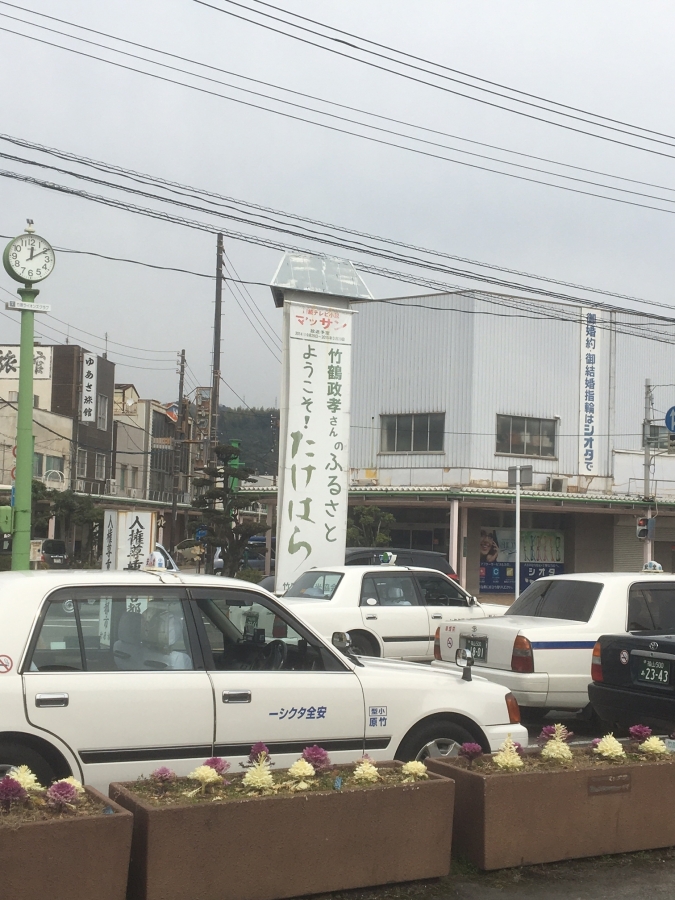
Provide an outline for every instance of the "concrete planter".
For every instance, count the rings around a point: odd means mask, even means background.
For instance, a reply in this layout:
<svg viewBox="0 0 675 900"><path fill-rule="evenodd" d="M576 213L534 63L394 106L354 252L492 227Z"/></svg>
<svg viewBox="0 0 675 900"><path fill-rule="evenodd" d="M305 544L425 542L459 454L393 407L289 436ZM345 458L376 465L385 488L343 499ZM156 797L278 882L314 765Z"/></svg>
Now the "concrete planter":
<svg viewBox="0 0 675 900"><path fill-rule="evenodd" d="M132 815L94 789L87 787L87 792L114 810L114 815L73 816L23 824L16 829L0 827L0 889L4 897L27 900L125 900L133 824Z"/></svg>
<svg viewBox="0 0 675 900"><path fill-rule="evenodd" d="M486 870L551 862L560 860L675 846L675 818L672 813L672 797L675 790L675 764L657 763L606 765L578 771L558 771L487 775L464 768L461 762L426 760L429 770L454 779L456 787L454 814L453 852L467 858L480 868Z"/></svg>
<svg viewBox="0 0 675 900"><path fill-rule="evenodd" d="M449 871L452 836L453 782L432 774L428 781L363 790L350 790L260 797L159 808L152 806L134 794L134 784L110 784L110 796L135 814L129 885L129 900L268 900L446 875ZM396 763L383 763L378 768L400 765Z"/></svg>

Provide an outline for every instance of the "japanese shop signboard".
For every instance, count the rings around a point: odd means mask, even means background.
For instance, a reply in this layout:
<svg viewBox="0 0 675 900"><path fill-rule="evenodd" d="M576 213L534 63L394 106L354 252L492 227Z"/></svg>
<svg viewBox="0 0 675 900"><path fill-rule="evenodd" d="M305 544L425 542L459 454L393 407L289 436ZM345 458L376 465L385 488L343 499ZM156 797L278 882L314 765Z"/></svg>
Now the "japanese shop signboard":
<svg viewBox="0 0 675 900"><path fill-rule="evenodd" d="M97 378L97 359L96 354L85 350L83 351L82 366L82 382L81 405L80 419L85 423L96 422Z"/></svg>
<svg viewBox="0 0 675 900"><path fill-rule="evenodd" d="M4 345L0 347L0 379L19 379L20 346ZM33 379L38 380L49 380L52 375L52 361L53 347L35 346L33 360Z"/></svg>
<svg viewBox="0 0 675 900"><path fill-rule="evenodd" d="M601 319L596 310L584 308L581 311L580 386L579 463L579 475L592 476L600 474L599 451L599 437L602 431L600 424L600 416L603 406L600 402L601 396L601 366L604 362L602 358L604 333Z"/></svg>
<svg viewBox="0 0 675 900"><path fill-rule="evenodd" d="M287 301L284 305L284 363L282 383L278 526L276 565L276 590L284 590L308 568L344 564L349 480L349 445L352 311L348 309Z"/></svg>

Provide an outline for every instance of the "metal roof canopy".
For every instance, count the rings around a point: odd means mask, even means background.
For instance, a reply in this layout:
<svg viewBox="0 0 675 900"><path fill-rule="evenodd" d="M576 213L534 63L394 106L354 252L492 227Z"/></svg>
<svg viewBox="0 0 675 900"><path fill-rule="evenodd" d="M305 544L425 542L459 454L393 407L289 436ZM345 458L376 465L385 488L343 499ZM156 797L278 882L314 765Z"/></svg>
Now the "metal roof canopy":
<svg viewBox="0 0 675 900"><path fill-rule="evenodd" d="M334 257L316 255L294 251L286 251L279 265L270 285L276 307L282 307L284 302L284 290L290 290L328 294L348 298L366 300L374 299L371 293L351 262Z"/></svg>

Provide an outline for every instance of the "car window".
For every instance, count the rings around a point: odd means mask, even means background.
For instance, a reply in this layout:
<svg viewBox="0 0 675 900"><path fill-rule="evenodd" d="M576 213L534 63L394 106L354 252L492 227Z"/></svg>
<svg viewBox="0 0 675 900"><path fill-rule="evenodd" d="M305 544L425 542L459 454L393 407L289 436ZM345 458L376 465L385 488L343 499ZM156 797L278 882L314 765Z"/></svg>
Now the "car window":
<svg viewBox="0 0 675 900"><path fill-rule="evenodd" d="M369 565L373 564L373 554L368 553L368 554L357 555L355 556L350 556L345 560L345 564L350 566L357 565Z"/></svg>
<svg viewBox="0 0 675 900"><path fill-rule="evenodd" d="M64 541L60 540L48 539L42 542L42 552L51 555L59 555L66 556L66 549Z"/></svg>
<svg viewBox="0 0 675 900"><path fill-rule="evenodd" d="M214 669L222 671L261 670L309 671L339 668L332 654L287 613L258 593L233 589L210 590L200 588L192 591L212 656Z"/></svg>
<svg viewBox="0 0 675 900"><path fill-rule="evenodd" d="M675 583L671 584L664 583L660 584L643 583L632 585L629 592L628 617L628 631L659 631L663 633L673 633L675 629Z"/></svg>
<svg viewBox="0 0 675 900"><path fill-rule="evenodd" d="M413 577L406 575L380 575L374 573L363 578L360 605L401 606L418 606L419 603ZM371 603L374 598L378 602L375 604Z"/></svg>
<svg viewBox="0 0 675 900"><path fill-rule="evenodd" d="M114 589L104 594L95 590L78 589L76 593L61 592L49 604L33 650L30 671L57 671L80 670L105 672L126 671L190 670L194 668L185 621L183 603L177 594L152 593Z"/></svg>
<svg viewBox="0 0 675 900"><path fill-rule="evenodd" d="M589 621L603 587L603 584L584 581L558 580L560 581L540 579L529 586L507 611L505 615L532 616L587 622Z"/></svg>
<svg viewBox="0 0 675 900"><path fill-rule="evenodd" d="M343 576L339 573L325 572L312 570L305 573L297 579L285 593L284 597L295 598L330 600Z"/></svg>
<svg viewBox="0 0 675 900"><path fill-rule="evenodd" d="M435 575L417 575L417 581L426 606L465 607L469 606L467 597L455 583L443 577Z"/></svg>

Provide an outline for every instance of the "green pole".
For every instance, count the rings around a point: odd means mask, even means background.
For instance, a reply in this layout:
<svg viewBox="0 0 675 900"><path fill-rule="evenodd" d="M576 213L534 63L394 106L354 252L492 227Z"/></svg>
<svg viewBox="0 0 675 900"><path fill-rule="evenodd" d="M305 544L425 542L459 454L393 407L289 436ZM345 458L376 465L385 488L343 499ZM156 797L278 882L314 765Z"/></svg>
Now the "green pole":
<svg viewBox="0 0 675 900"><path fill-rule="evenodd" d="M12 570L22 571L30 569L31 512L32 498L33 450L33 366L34 344L34 311L21 310L21 325L17 430L14 525L12 549ZM40 291L29 286L22 288L17 291L23 302L33 303Z"/></svg>

